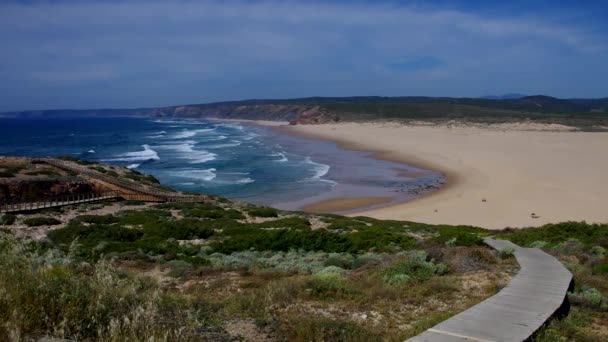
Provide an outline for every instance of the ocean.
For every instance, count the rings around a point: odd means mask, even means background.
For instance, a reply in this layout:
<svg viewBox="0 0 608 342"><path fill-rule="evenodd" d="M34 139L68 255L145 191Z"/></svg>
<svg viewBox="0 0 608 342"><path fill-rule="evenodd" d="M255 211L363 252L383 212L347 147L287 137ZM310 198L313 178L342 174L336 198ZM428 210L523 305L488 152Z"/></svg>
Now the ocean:
<svg viewBox="0 0 608 342"><path fill-rule="evenodd" d="M77 118L25 119L0 118L0 155L23 156L68 156L123 166L154 175L165 185L179 190L219 195L233 199L274 206L286 209L298 209L308 204L336 197L392 197L394 202L409 200L440 185L444 180L440 174L418 169L407 165L370 158L369 153L341 150L333 143L288 135L274 128L233 122L144 118ZM410 177L406 175L423 172L424 176Z"/></svg>

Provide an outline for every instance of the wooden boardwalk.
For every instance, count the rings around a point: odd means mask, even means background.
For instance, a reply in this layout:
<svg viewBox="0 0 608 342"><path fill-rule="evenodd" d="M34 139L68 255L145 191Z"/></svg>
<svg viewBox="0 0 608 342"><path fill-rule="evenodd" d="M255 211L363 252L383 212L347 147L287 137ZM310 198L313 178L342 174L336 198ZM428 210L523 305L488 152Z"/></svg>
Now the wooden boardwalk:
<svg viewBox="0 0 608 342"><path fill-rule="evenodd" d="M31 202L26 202L8 203L6 204L0 203L0 213L12 213L58 207L75 204L91 203L101 201L120 198L120 196L113 192L108 192L106 193L93 193L76 195L66 196L61 198L49 199L43 201Z"/></svg>
<svg viewBox="0 0 608 342"><path fill-rule="evenodd" d="M509 241L486 238L485 243L498 250L509 247L515 250L514 254L520 266L520 270L508 285L497 294L408 340L412 342L430 341L435 342L457 342L470 341L477 342L500 341L522 341L527 340L550 318L561 310L567 309L568 304L566 294L572 282L572 275L557 259L537 248L525 248L517 246Z"/></svg>
<svg viewBox="0 0 608 342"><path fill-rule="evenodd" d="M145 186L139 183L121 180L105 175L74 162L62 160L54 158L37 158L33 160L35 162L48 164L64 170L74 172L91 179L100 182L113 186L123 199L132 199L156 202L205 202L209 199L203 195L188 195L176 192Z"/></svg>

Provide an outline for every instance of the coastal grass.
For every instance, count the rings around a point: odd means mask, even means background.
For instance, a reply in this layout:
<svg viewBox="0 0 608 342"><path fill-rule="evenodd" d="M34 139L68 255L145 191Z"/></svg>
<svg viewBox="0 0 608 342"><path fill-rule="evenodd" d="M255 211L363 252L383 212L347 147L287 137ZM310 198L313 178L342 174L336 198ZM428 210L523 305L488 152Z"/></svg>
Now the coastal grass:
<svg viewBox="0 0 608 342"><path fill-rule="evenodd" d="M48 241L39 242L19 241L7 235L2 235L13 247L0 252L8 265L17 255L25 267L6 268L0 272L23 272L15 278L28 283L26 287L0 282L0 289L11 295L3 308L14 307L18 301L27 301L23 306L0 318L0 338L22 339L46 336L79 340L127 340L132 339L213 340L256 339L254 333L280 340L403 340L440 318L466 308L495 293L506 270L513 269L512 260L500 260L489 248L474 245L487 231L473 227L462 227L459 234L454 227L315 214L278 212L276 217L252 218L251 207L224 201L209 203L168 203L126 210L104 215L80 214L62 226L47 232ZM471 272L481 274L474 291L464 285ZM28 311L36 313L24 319ZM17 249L28 252L11 253ZM45 265L34 267L33 262Z"/></svg>
<svg viewBox="0 0 608 342"><path fill-rule="evenodd" d="M76 340L197 340L204 339L205 331L218 322L214 308L211 304L174 293L165 292L152 282L118 271L105 261L91 265L79 262L67 255L50 250L45 254L38 253L33 246L18 241L10 236L0 232L0 288L2 292L0 299L0 340L12 340L37 339L43 337Z"/></svg>

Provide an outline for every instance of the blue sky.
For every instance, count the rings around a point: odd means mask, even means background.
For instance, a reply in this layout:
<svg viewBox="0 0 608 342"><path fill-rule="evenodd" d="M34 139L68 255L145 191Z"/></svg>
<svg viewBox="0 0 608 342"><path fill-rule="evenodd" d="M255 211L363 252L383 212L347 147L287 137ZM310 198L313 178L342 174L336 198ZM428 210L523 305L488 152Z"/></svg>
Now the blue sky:
<svg viewBox="0 0 608 342"><path fill-rule="evenodd" d="M0 111L36 109L148 107L255 98L283 98L313 96L379 95L390 96L415 95L469 97L506 93L545 94L560 97L608 97L608 6L605 1L525 1L251 1L60 1L5 1L0 1Z"/></svg>

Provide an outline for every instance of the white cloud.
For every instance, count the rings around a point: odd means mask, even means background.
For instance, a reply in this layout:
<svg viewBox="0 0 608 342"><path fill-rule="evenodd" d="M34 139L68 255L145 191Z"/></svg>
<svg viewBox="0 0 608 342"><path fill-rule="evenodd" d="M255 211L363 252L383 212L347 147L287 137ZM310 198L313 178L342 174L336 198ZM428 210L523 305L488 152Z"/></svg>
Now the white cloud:
<svg viewBox="0 0 608 342"><path fill-rule="evenodd" d="M18 91L26 92L31 88L79 86L80 91L94 93L99 85L120 84L116 93L105 92L95 105L114 106L166 105L172 103L256 97L323 95L374 94L480 95L487 93L515 91L552 92L552 82L576 82L576 76L556 70L555 66L577 64L597 66L606 50L606 39L583 26L538 15L496 17L460 11L359 3L354 5L296 1L223 2L215 1L156 1L86 2L59 1L21 4L0 4L0 40L4 53L0 54L0 74L6 82L20 85L0 100L6 103ZM442 62L424 70L395 70L390 67L400 61L428 57ZM598 79L608 73L607 66L594 71ZM593 83L582 85L581 94L592 92ZM70 91L65 91L65 101L70 101ZM73 106L88 106L75 101Z"/></svg>

